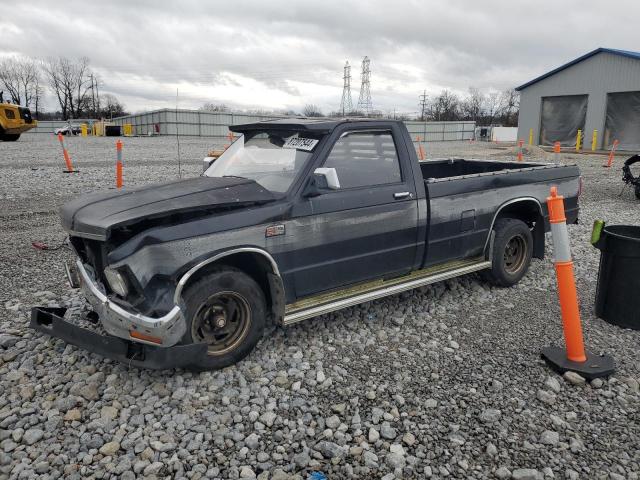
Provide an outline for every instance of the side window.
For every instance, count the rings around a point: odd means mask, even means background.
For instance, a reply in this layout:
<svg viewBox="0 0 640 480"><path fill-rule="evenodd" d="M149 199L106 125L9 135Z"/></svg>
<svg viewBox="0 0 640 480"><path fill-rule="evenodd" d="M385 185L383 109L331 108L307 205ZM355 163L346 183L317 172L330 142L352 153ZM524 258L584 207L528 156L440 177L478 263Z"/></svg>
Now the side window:
<svg viewBox="0 0 640 480"><path fill-rule="evenodd" d="M355 132L345 135L336 142L324 163L323 168L335 168L341 189L353 188L367 186L388 184L402 182L402 177L396 147L390 131L382 131L378 132Z"/></svg>

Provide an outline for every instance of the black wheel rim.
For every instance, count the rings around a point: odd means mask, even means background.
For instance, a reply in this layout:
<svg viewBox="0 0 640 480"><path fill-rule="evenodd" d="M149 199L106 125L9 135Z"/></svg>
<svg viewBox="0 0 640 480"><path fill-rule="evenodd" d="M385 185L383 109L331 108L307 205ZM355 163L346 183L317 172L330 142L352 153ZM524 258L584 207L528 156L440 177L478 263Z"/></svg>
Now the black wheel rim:
<svg viewBox="0 0 640 480"><path fill-rule="evenodd" d="M198 343L205 342L208 346L208 354L212 356L222 355L236 348L245 338L248 332L251 321L251 311L248 301L241 295L235 292L219 292L209 297L198 310L191 324L191 335L193 340Z"/></svg>
<svg viewBox="0 0 640 480"><path fill-rule="evenodd" d="M526 241L522 235L516 235L509 240L505 248L504 257L504 267L506 272L512 275L518 273L524 265L526 256Z"/></svg>

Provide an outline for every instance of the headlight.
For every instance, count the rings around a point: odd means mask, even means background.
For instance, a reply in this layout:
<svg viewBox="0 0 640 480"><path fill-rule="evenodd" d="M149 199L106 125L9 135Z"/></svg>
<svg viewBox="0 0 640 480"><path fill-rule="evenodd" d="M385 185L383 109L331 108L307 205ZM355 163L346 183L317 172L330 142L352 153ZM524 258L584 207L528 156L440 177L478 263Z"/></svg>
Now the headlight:
<svg viewBox="0 0 640 480"><path fill-rule="evenodd" d="M121 273L114 269L106 268L104 271L104 276L110 287L113 292L124 298L127 295L128 291L127 283L125 277Z"/></svg>

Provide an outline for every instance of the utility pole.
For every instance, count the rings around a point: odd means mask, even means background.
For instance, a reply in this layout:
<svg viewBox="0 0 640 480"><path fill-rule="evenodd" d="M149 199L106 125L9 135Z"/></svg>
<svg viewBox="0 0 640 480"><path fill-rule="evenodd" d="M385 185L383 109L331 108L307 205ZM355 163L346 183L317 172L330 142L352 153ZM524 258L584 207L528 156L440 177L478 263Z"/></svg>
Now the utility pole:
<svg viewBox="0 0 640 480"><path fill-rule="evenodd" d="M96 93L97 111L98 115L100 115L100 102L98 84L98 79L96 76L95 85Z"/></svg>
<svg viewBox="0 0 640 480"><path fill-rule="evenodd" d="M370 115L373 111L370 89L370 59L366 56L362 59L361 80L361 87L357 106L357 110L364 113L366 115Z"/></svg>
<svg viewBox="0 0 640 480"><path fill-rule="evenodd" d="M94 118L96 114L96 104L95 100L94 83L94 77L92 73L90 75L91 86L92 106L93 114Z"/></svg>
<svg viewBox="0 0 640 480"><path fill-rule="evenodd" d="M347 114L351 113L353 109L352 106L352 101L350 88L351 82L351 68L348 61L346 61L344 69L343 81L344 80L342 97L340 106L340 110L343 117Z"/></svg>
<svg viewBox="0 0 640 480"><path fill-rule="evenodd" d="M426 92L426 90L424 90L422 95L419 96L420 100L421 114L421 121L425 121L426 107L427 102L426 101L427 97Z"/></svg>

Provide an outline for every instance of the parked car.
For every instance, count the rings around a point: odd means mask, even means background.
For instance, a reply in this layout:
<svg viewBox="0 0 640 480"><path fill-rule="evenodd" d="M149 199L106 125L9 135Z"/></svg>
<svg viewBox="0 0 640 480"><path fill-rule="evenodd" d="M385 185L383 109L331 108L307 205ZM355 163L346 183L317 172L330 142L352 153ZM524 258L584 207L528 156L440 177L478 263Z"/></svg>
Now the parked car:
<svg viewBox="0 0 640 480"><path fill-rule="evenodd" d="M70 284L81 287L108 336L97 334L64 320L65 309L33 308L31 327L128 364L157 368L180 367L212 369L228 366L247 356L258 342L268 321L284 325L471 272L483 272L488 280L505 288L515 284L525 275L532 257L543 258L545 233L550 228L545 200L552 184L564 195L568 223L578 221L579 171L576 166L458 159L444 159L418 162L411 138L402 122L387 120L280 119L231 127L240 137L197 178L178 180L125 191L85 195L66 204L61 211L62 222L78 258L68 270Z"/></svg>
<svg viewBox="0 0 640 480"><path fill-rule="evenodd" d="M63 127L58 128L54 129L54 134L56 135L61 134L66 136L67 135L80 135L82 130L80 125L72 125L70 124Z"/></svg>

